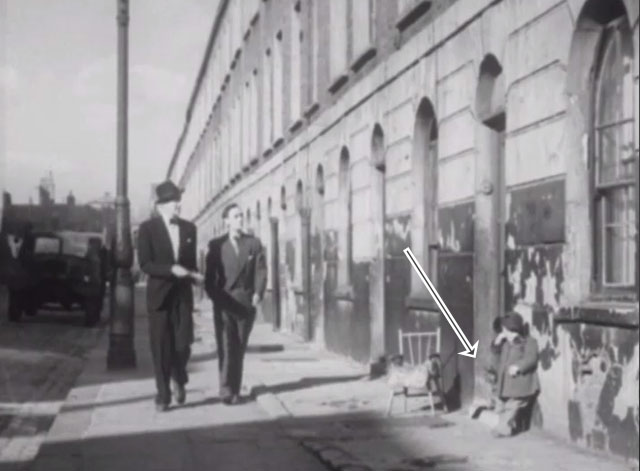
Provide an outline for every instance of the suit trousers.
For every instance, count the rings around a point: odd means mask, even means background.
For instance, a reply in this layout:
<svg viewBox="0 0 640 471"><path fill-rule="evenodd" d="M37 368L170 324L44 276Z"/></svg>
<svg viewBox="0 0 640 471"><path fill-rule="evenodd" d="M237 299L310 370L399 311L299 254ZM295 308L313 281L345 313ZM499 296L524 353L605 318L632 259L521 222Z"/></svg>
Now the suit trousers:
<svg viewBox="0 0 640 471"><path fill-rule="evenodd" d="M187 364L191 354L190 342L181 341L181 336L184 330L183 326L185 321L184 316L192 316L190 307L181 305L180 298L169 296L167 302L160 308L149 312L150 345L153 360L157 392L156 402L160 404L169 404L171 400L170 381L172 379L181 386L188 382Z"/></svg>
<svg viewBox="0 0 640 471"><path fill-rule="evenodd" d="M219 394L223 398L233 395L239 395L241 389L244 358L249 338L255 319L255 313L247 313L240 316L225 309L214 309L214 324L216 336L219 377Z"/></svg>

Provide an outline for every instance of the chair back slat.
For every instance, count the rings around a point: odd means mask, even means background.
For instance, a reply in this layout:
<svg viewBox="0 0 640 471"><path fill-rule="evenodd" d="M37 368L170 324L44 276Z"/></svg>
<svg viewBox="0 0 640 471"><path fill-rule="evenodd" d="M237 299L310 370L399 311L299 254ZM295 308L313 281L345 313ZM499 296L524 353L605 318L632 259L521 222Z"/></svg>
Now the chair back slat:
<svg viewBox="0 0 640 471"><path fill-rule="evenodd" d="M409 355L404 361L409 361L411 365L417 365L425 363L433 353L440 353L441 342L440 333L440 328L436 328L435 330L426 332L405 332L401 329L398 330L399 352L405 358L405 352Z"/></svg>

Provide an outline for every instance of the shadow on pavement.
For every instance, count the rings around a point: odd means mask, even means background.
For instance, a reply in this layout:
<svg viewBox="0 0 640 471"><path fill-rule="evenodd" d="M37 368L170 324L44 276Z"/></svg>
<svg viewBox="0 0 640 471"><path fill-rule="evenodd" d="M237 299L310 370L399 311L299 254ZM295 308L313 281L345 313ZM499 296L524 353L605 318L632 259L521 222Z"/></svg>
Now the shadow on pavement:
<svg viewBox="0 0 640 471"><path fill-rule="evenodd" d="M29 466L18 462L0 464L0 470L49 471L55 469L71 469L79 471L127 470L146 471L192 471L210 469L229 471L261 470L270 471L289 470L319 471L327 469L355 469L367 471L372 469L346 450L349 446L339 446L339 442L354 441L367 437L384 441L385 450L393 449L398 456L404 457L388 469L419 470L446 463L464 464L467 457L462 453L456 456L444 455L434 450L422 449L417 456L393 438L397 427L370 413L316 417L301 417L278 423L270 421L255 421L198 428L184 427L167 430L150 430L114 435L45 443L36 458ZM426 417L421 422L412 424L397 422L400 427L424 426L427 422L440 420ZM166 413L166 422L170 421L171 413ZM352 425L364 424L359 428Z"/></svg>
<svg viewBox="0 0 640 471"><path fill-rule="evenodd" d="M353 381L362 379L363 375L349 375L347 376L335 376L319 377L303 378L295 382L283 383L272 385L259 385L253 388L253 396L269 393L277 394L324 385Z"/></svg>

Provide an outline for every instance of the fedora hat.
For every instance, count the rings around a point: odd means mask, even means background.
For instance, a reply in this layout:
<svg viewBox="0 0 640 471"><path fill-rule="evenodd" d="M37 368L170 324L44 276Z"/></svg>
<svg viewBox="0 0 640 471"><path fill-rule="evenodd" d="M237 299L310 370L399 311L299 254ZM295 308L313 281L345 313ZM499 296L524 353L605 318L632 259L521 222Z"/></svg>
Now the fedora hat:
<svg viewBox="0 0 640 471"><path fill-rule="evenodd" d="M156 190L156 197L157 195L156 203L160 204L172 201L180 201L183 190L179 188L171 181L167 180L157 185Z"/></svg>

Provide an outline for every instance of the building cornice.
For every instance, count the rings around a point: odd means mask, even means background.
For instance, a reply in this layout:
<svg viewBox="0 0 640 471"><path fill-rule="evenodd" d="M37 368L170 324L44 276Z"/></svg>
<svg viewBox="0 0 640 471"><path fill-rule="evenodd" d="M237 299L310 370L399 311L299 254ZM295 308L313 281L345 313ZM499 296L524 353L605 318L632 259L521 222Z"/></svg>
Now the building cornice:
<svg viewBox="0 0 640 471"><path fill-rule="evenodd" d="M215 43L224 15L230 0L220 0L214 19L213 25L208 39L203 58L190 98L185 117L185 121L183 127L167 171L166 178L170 178L172 172L179 157L181 149L188 131L196 102L211 58L213 46Z"/></svg>

